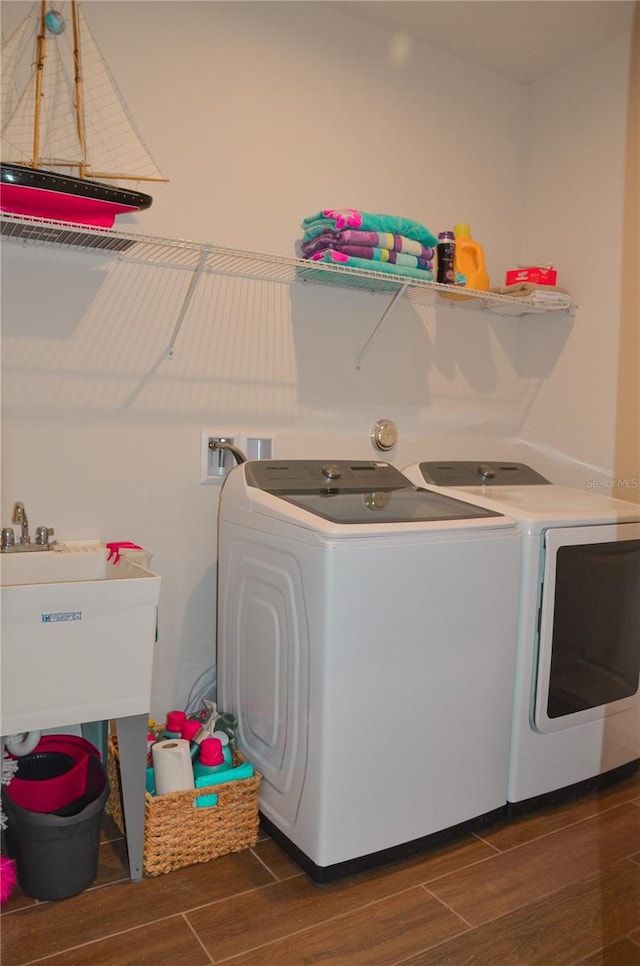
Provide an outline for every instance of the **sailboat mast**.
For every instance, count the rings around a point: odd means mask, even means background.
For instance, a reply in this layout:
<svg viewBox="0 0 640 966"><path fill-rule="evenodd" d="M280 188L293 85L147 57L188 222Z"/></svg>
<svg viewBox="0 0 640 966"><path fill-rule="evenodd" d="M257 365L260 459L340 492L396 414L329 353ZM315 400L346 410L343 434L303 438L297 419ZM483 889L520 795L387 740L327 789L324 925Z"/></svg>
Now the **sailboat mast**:
<svg viewBox="0 0 640 966"><path fill-rule="evenodd" d="M45 53L45 26L46 0L42 0L41 4L40 23L40 28L37 40L37 57L35 87L34 122L32 159L30 163L31 167L38 168L39 164L39 153L42 91L42 80L44 67Z"/></svg>
<svg viewBox="0 0 640 966"><path fill-rule="evenodd" d="M76 0L71 0L74 47L73 51L74 61L75 110L77 131L81 153L81 160L79 164L79 178L86 178L86 149L84 125L84 114L82 80L82 69L80 45L80 34L77 4Z"/></svg>

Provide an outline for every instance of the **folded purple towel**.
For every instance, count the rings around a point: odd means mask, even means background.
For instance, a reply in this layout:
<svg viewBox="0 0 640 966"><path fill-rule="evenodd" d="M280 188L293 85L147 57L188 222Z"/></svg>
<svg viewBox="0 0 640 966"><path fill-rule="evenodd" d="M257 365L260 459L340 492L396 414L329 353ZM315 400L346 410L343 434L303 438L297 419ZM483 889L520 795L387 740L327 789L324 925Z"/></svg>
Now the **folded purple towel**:
<svg viewBox="0 0 640 966"><path fill-rule="evenodd" d="M346 229L338 231L325 230L311 238L306 237L300 246L304 255L309 255L316 251L328 248L338 249L345 245L362 245L410 254L420 258L432 260L434 256L434 249L426 246L420 242L399 234L351 229Z"/></svg>

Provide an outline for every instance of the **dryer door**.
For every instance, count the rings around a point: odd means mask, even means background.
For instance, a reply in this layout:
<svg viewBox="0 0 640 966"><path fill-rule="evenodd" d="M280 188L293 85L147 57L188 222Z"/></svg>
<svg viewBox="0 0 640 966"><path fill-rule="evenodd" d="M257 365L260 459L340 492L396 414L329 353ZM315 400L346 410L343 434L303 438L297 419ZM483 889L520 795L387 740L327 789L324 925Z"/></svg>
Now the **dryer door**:
<svg viewBox="0 0 640 966"><path fill-rule="evenodd" d="M538 732L549 733L626 710L640 699L640 523L560 528L547 531L545 538L545 556L543 586L540 606L538 663L534 720Z"/></svg>

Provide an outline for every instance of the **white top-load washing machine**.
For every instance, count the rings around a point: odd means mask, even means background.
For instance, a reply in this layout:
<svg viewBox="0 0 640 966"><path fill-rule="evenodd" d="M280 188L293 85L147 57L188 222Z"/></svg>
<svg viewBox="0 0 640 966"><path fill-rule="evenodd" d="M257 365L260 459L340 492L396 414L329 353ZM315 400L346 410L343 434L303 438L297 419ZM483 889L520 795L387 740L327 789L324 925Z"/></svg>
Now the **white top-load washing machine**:
<svg viewBox="0 0 640 966"><path fill-rule="evenodd" d="M405 468L404 473L417 484L506 513L518 520L523 537L521 596L507 810L510 815L611 782L637 769L640 755L640 507L630 502L553 484L524 464L506 462L428 461Z"/></svg>
<svg viewBox="0 0 640 966"><path fill-rule="evenodd" d="M521 537L514 521L495 511L414 487L395 467L379 461L264 460L245 463L229 472L220 496L218 586L218 705L238 716L237 744L262 775L260 809L265 827L316 881L326 881L424 848L505 813Z"/></svg>

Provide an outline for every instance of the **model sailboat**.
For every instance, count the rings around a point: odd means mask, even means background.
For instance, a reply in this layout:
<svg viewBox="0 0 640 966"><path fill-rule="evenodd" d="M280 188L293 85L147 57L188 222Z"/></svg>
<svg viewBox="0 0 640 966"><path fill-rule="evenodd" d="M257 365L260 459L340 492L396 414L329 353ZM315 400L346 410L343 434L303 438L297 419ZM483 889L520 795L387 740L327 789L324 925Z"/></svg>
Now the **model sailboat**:
<svg viewBox="0 0 640 966"><path fill-rule="evenodd" d="M145 146L76 0L71 0L69 19L44 1L39 2L2 47L2 146L0 210L15 214L107 228L112 226L117 215L146 209L152 204L152 197L132 188L121 187L118 182L165 181Z"/></svg>

